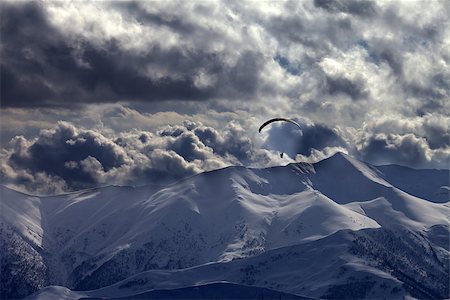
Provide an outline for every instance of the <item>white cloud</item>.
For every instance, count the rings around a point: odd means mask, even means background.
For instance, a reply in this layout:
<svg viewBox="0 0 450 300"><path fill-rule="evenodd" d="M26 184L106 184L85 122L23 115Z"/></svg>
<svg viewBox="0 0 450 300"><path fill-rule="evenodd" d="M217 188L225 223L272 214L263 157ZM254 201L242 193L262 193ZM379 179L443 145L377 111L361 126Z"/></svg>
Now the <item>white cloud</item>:
<svg viewBox="0 0 450 300"><path fill-rule="evenodd" d="M446 1L419 2L391 1L372 2L315 0L296 2L200 2L168 1L146 2L6 2L1 4L4 11L2 77L11 89L2 89L1 128L3 161L14 150L6 143L14 137L15 153L24 160L36 139L53 139L58 120L64 120L73 125L73 139L67 140L68 146L85 145L90 135L101 144L123 159L123 164L101 169L94 159L103 166L102 160L89 152L86 157L61 163L82 170L80 163L100 182L123 182L140 174L155 175L136 164L152 166L152 154L155 161L173 160L182 172L193 173L233 164L282 163L277 153L262 149L266 136L257 134L257 128L265 119L276 116L296 117L306 124L315 124L334 130L347 146L328 145L319 150L312 148L309 159L317 159L334 151L336 147L373 162L387 162L428 167L448 167L450 114L448 107L450 84L450 30L448 24L449 7ZM179 136L161 136L157 131L177 127L183 133ZM201 130L208 131L216 140L210 141L200 136ZM5 173L19 172L21 168L16 167ZM28 174L36 177L40 170L35 170ZM417 155L410 155L413 148Z"/></svg>

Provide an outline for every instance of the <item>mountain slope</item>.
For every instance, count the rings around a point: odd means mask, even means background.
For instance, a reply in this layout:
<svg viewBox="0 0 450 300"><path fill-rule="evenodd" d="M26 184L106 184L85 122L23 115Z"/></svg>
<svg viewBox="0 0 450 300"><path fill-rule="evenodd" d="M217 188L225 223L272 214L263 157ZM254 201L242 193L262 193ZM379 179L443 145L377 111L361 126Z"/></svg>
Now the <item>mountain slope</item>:
<svg viewBox="0 0 450 300"><path fill-rule="evenodd" d="M186 269L174 270L153 270L140 273L108 287L92 291L80 292L64 291L71 297L129 297L153 290L177 289L215 282L223 280L241 285L249 285L274 289L293 294L299 294L323 298L401 298L405 296L412 296L422 298L445 298L449 291L447 279L448 269L448 253L428 243L425 237L419 235L405 228L394 229L366 229L359 231L341 231L322 239L308 243L271 250L256 256L225 263L213 263ZM34 299L51 292L44 289L33 297Z"/></svg>
<svg viewBox="0 0 450 300"><path fill-rule="evenodd" d="M56 284L80 290L99 289L147 270L181 270L209 263L233 263L238 259L245 260L291 246L314 243L344 230L355 232L394 228L401 228L425 236L437 250L449 255L446 246L450 211L449 203L440 203L442 199L421 199L404 192L387 180L386 174L374 167L340 153L314 165L302 163L264 169L234 167L203 173L168 186L119 187L113 186L88 190L51 197L32 197L1 186L1 211L2 275L34 267L38 275L21 274L17 282L5 282L2 287L2 296L24 296L48 284ZM19 295L14 287L21 283L26 284ZM434 176L441 178L443 174L437 171ZM318 265L324 265L327 261L317 261ZM311 295L319 296L310 288ZM216 281L225 280L218 275ZM326 287L332 281L324 281ZM284 277L275 271L275 276ZM311 285L320 284L316 280Z"/></svg>
<svg viewBox="0 0 450 300"><path fill-rule="evenodd" d="M247 286L224 282L220 282L185 288L164 290L154 290L135 295L132 295L132 299L212 299L281 299L279 300L286 299L311 299L308 298L286 293L276 291L264 288ZM130 297L124 297L116 299L130 299Z"/></svg>
<svg viewBox="0 0 450 300"><path fill-rule="evenodd" d="M226 282L217 282L181 288L153 290L141 293L120 297L91 297L82 292L80 293L69 290L70 289L55 286L49 287L32 296L33 299L51 300L54 299L111 299L276 299L280 300L287 299L312 299L309 298L281 292L265 288L259 287L249 286Z"/></svg>
<svg viewBox="0 0 450 300"><path fill-rule="evenodd" d="M381 172L381 176L387 181L398 188L414 196L424 199L434 200L434 202L443 203L449 201L450 197L449 182L450 184L450 172L447 170L418 170L396 165L377 166L377 169Z"/></svg>

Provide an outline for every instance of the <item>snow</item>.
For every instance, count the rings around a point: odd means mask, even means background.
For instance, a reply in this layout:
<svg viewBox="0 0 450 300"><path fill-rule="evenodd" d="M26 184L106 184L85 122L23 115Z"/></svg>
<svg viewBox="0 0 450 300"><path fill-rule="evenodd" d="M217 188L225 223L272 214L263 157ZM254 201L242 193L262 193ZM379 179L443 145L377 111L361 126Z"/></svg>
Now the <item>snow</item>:
<svg viewBox="0 0 450 300"><path fill-rule="evenodd" d="M3 224L3 222L15 228L19 233L22 236L31 243L37 246L42 247L43 228L41 226L42 221L41 210L40 208L41 202L39 198L30 196L16 192L4 186L0 186L0 194L1 202L0 219Z"/></svg>
<svg viewBox="0 0 450 300"><path fill-rule="evenodd" d="M50 273L49 284L65 285L92 292L75 292L63 287L49 286L33 296L37 299L65 298L74 299L84 296L126 296L153 289L180 288L225 280L231 282L240 277L240 284L258 285L290 293L319 297L332 290L337 296L355 278L371 277L367 289L388 297L383 287L399 287L403 296L410 295L401 288L400 279L375 266L368 266L348 252L354 238L350 233L361 233L361 240L367 237L362 233L401 228L427 236L446 254L445 235L449 227L450 203L433 197L434 188L422 194L413 189L414 195L431 195L431 199L424 199L407 193L414 184L395 179L396 166L376 167L342 154L338 154L315 164L301 163L263 169L232 167L200 174L167 186L118 187L114 186L86 190L50 197L36 197L19 193L1 186L1 222L6 229L2 234L14 231L33 247L39 246ZM121 279L127 282L147 282L130 288L119 288ZM441 182L442 172L429 170L426 174ZM254 274L257 264L270 265L270 272L263 268ZM414 170L408 169L409 178L420 180L420 176L413 174ZM347 270L345 276L339 273L339 268ZM302 253L298 257L291 253Z"/></svg>
<svg viewBox="0 0 450 300"><path fill-rule="evenodd" d="M82 297L86 297L86 294L82 292L76 292L64 287L58 286L48 286L43 289L38 293L29 296L24 299L28 299L39 300L62 300L60 299L69 300L74 300L78 299Z"/></svg>

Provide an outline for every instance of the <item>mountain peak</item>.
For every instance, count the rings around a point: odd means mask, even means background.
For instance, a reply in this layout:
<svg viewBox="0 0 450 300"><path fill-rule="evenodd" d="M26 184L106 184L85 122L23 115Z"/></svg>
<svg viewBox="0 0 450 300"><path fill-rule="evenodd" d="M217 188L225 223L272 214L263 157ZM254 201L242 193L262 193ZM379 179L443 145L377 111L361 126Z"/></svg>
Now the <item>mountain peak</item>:
<svg viewBox="0 0 450 300"><path fill-rule="evenodd" d="M378 195L386 188L390 188L392 185L385 181L378 170L369 164L358 160L341 152L339 152L313 165L317 173L312 180L314 187L339 203L348 203L353 201L374 199Z"/></svg>
<svg viewBox="0 0 450 300"><path fill-rule="evenodd" d="M354 167L358 169L367 165L366 163L358 160L345 153L341 152L336 152L335 154L316 163L315 165L319 166L319 167L323 165L324 166L336 168L345 168L349 167L354 168Z"/></svg>
<svg viewBox="0 0 450 300"><path fill-rule="evenodd" d="M326 160L339 160L350 161L348 162L355 160L354 158L347 154L339 151L332 155L327 158L323 159L323 161Z"/></svg>
<svg viewBox="0 0 450 300"><path fill-rule="evenodd" d="M342 152L338 152L329 158L331 162L335 161L337 165L342 168L342 166L347 166L357 171L370 180L379 184L390 187L392 185L383 179L379 170L378 170L372 165L364 161L359 160L349 155Z"/></svg>
<svg viewBox="0 0 450 300"><path fill-rule="evenodd" d="M341 157L345 158L350 156L349 155L343 152L339 151L337 152L331 156L329 157Z"/></svg>

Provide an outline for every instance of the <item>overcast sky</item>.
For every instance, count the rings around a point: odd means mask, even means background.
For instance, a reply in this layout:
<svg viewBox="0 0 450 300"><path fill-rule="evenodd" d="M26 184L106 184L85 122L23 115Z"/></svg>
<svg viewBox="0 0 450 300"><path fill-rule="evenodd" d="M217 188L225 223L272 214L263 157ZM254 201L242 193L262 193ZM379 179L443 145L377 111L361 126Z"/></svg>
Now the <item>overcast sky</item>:
<svg viewBox="0 0 450 300"><path fill-rule="evenodd" d="M374 164L398 164L416 168L449 168L450 148L450 1L344 1L231 1L49 2L1 2L1 129L0 175L2 183L32 193L49 194L108 184L125 184L166 183L207 170L233 165L261 167L299 161L316 161L339 150ZM260 134L256 131L262 122L271 117L294 117L303 127L303 136L293 124L275 125ZM279 151L287 153L280 159Z"/></svg>

